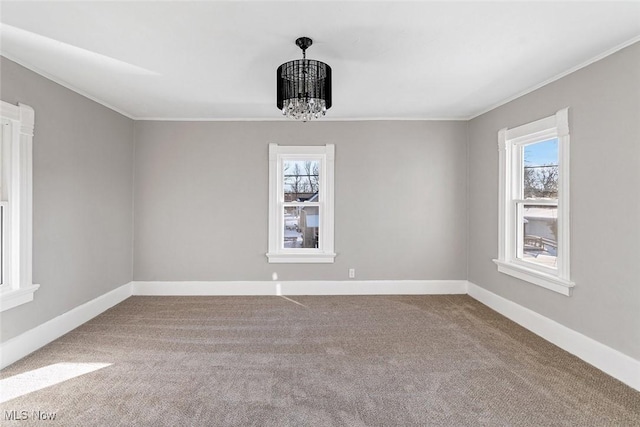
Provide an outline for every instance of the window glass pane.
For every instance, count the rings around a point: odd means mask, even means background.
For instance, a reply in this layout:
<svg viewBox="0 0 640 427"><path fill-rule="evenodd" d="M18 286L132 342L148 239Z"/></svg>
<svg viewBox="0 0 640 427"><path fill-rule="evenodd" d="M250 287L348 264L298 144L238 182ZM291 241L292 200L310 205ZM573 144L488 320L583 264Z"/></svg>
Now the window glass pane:
<svg viewBox="0 0 640 427"><path fill-rule="evenodd" d="M284 237L283 248L319 248L319 207L315 206L288 206L284 208Z"/></svg>
<svg viewBox="0 0 640 427"><path fill-rule="evenodd" d="M292 160L283 162L284 202L299 201L304 202L307 201L318 201L320 160Z"/></svg>
<svg viewBox="0 0 640 427"><path fill-rule="evenodd" d="M0 207L0 285L3 285L5 283L4 274L5 276L4 267L5 262L4 257L5 255L4 250L5 244L4 240L5 238L4 233L5 223L4 225L5 215L5 207L3 203Z"/></svg>
<svg viewBox="0 0 640 427"><path fill-rule="evenodd" d="M523 181L524 199L535 198L557 199L558 195L558 139L554 139L524 146L524 160Z"/></svg>
<svg viewBox="0 0 640 427"><path fill-rule="evenodd" d="M548 206L524 205L522 209L522 216L520 219L520 229L522 233L522 259L526 261L553 268L557 268L557 236L558 232L557 223L557 206Z"/></svg>

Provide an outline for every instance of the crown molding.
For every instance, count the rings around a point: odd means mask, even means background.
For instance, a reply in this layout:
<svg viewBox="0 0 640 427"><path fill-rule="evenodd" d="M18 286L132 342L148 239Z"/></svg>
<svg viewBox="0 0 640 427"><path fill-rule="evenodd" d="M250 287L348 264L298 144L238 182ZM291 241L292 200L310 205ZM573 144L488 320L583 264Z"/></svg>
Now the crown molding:
<svg viewBox="0 0 640 427"><path fill-rule="evenodd" d="M472 120L478 117L517 99L573 73L607 57L615 53L640 41L640 35L622 43L593 57L586 61L548 79L501 101L467 118L466 120Z"/></svg>

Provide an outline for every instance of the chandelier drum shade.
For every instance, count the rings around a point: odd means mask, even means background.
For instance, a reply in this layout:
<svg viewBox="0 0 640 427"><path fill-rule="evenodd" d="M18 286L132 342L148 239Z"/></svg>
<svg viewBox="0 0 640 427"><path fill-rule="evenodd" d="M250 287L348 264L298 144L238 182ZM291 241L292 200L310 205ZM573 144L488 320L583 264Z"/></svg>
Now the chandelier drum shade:
<svg viewBox="0 0 640 427"><path fill-rule="evenodd" d="M278 67L277 72L277 106L284 116L293 119L307 121L324 116L332 104L331 90L332 86L332 71L330 66L323 62L306 58L306 49L313 44L309 37L301 37L296 40L296 44L303 50L303 59L288 61Z"/></svg>

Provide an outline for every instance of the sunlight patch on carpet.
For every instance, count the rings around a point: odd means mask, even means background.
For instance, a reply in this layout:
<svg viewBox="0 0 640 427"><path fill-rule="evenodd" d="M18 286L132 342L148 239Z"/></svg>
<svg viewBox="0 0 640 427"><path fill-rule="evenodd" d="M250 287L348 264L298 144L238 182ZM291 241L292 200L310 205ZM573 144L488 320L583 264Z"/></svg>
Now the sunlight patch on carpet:
<svg viewBox="0 0 640 427"><path fill-rule="evenodd" d="M0 404L7 401L50 386L55 385L68 380L113 365L110 363L57 363L0 380Z"/></svg>
<svg viewBox="0 0 640 427"><path fill-rule="evenodd" d="M296 304L303 307L308 308L307 306L303 304L285 296L281 295L278 295L282 298L286 300Z"/></svg>

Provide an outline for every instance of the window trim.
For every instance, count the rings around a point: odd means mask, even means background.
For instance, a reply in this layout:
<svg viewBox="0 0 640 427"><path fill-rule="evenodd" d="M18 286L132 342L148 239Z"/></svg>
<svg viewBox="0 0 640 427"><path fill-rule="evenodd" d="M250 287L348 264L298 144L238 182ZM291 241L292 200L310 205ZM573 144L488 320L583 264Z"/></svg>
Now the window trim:
<svg viewBox="0 0 640 427"><path fill-rule="evenodd" d="M498 258L493 260L500 272L568 296L575 285L570 279L570 180L569 176L570 168L569 158L570 148L570 140L568 120L568 108L563 108L551 116L510 129L504 128L498 132L499 160L499 225ZM517 227L517 216L513 209L513 203L517 201L514 191L519 185L517 181L519 174L514 168L519 168L521 163L520 147L535 142L540 142L553 138L558 138L558 213L557 217L558 231L557 266L555 270L517 259L516 253Z"/></svg>
<svg viewBox="0 0 640 427"><path fill-rule="evenodd" d="M0 312L7 310L32 301L35 292L40 286L32 283L32 153L35 116L34 109L24 104L13 105L0 100L0 114L2 118L3 133L6 120L10 126L10 139L8 143L10 150L10 161L5 163L11 167L6 175L9 181L2 185L8 185L8 206L7 213L11 224L5 248L8 261L5 265L8 279L6 284L0 290Z"/></svg>
<svg viewBox="0 0 640 427"><path fill-rule="evenodd" d="M321 146L285 146L269 143L269 237L267 257L269 263L333 263L336 256L334 249L334 185L335 149L333 143ZM280 214L284 208L283 173L283 160L299 159L309 157L321 161L319 202L320 230L320 248L282 248L284 224L284 216Z"/></svg>

